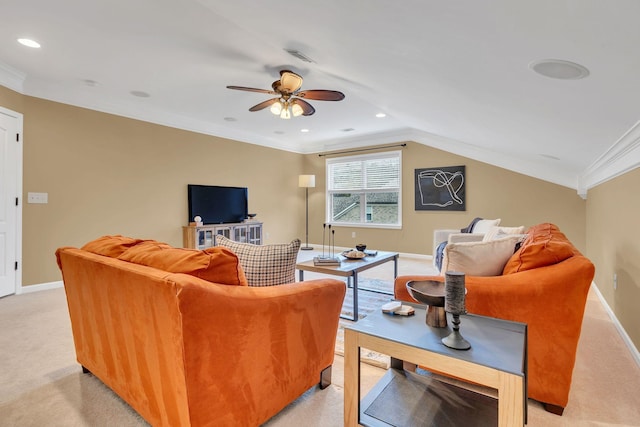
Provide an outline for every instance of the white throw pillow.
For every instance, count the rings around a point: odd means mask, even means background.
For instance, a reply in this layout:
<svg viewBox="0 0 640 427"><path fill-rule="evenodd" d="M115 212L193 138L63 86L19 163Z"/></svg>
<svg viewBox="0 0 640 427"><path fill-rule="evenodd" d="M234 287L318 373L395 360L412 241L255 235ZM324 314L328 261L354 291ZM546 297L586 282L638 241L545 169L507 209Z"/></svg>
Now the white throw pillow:
<svg viewBox="0 0 640 427"><path fill-rule="evenodd" d="M510 227L492 226L485 234L482 241L487 241L494 240L500 238L506 237L508 235L514 235L518 234L520 235L524 233L524 226L514 227Z"/></svg>
<svg viewBox="0 0 640 427"><path fill-rule="evenodd" d="M444 252L444 257L441 272L442 276L448 271L455 271L462 272L469 276L500 276L507 262L514 253L516 244L522 237L519 235L514 235L486 242L474 242L452 243L446 245Z"/></svg>
<svg viewBox="0 0 640 427"><path fill-rule="evenodd" d="M487 219L483 219L476 222L472 230L472 233L480 233L484 234L485 233L493 226L498 226L500 223L501 219L499 218L491 220Z"/></svg>

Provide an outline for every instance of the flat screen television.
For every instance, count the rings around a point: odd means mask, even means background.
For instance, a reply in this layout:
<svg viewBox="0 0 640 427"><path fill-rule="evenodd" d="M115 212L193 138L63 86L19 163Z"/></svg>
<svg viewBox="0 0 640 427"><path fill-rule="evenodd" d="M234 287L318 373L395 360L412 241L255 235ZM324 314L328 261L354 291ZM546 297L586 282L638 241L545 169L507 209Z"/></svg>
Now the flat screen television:
<svg viewBox="0 0 640 427"><path fill-rule="evenodd" d="M235 223L244 221L247 217L248 213L248 189L243 187L230 187L220 186L198 185L188 184L188 206L189 222L194 221L194 216L201 216L203 224Z"/></svg>

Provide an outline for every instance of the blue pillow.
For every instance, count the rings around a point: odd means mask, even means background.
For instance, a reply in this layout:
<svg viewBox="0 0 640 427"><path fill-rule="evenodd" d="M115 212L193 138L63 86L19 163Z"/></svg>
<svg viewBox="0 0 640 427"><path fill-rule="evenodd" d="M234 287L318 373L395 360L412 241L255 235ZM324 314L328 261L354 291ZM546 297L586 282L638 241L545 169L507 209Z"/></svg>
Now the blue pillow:
<svg viewBox="0 0 640 427"><path fill-rule="evenodd" d="M437 247L436 252L436 257L435 261L438 271L440 271L442 267L443 257L444 250L447 244L447 241L445 241L440 243Z"/></svg>

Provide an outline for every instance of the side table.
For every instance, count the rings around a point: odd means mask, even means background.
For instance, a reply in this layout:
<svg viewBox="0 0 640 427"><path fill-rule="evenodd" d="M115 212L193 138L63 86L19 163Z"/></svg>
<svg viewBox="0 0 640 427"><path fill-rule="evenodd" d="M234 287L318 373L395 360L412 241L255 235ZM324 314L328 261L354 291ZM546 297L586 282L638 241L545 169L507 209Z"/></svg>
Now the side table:
<svg viewBox="0 0 640 427"><path fill-rule="evenodd" d="M402 417L417 421L417 425L458 425L461 421L453 414L463 414L472 425L497 425L501 427L523 426L526 420L527 330L526 324L473 315L461 316L461 333L472 345L471 349L466 351L450 349L442 344L441 339L451 333L451 327L441 328L430 327L424 323L425 306L415 305L416 315L408 317L388 315L379 311L369 315L356 324L345 325L345 367L344 426L393 426ZM416 365L466 381L485 386L497 391L497 399L484 396L476 398L468 389L451 386L416 388L423 391L419 405L404 405L403 399L393 398L399 395L397 391L413 387L407 396L417 396L415 382L407 386L406 382L411 380L411 374L402 370L403 362ZM361 402L359 368L361 347L392 356L392 367L374 389ZM431 399L437 400L434 404L424 405ZM388 387L395 387L392 392L385 393ZM426 413L425 406L434 411ZM438 396L438 389L446 389Z"/></svg>

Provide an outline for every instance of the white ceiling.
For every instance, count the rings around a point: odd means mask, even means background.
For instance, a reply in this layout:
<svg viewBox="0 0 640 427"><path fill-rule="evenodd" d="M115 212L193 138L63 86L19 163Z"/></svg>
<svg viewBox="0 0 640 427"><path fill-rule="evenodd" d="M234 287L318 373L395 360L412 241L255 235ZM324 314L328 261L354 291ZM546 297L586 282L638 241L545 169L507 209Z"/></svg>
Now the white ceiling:
<svg viewBox="0 0 640 427"><path fill-rule="evenodd" d="M480 0L366 0L310 0L297 2L276 0L1 0L0 21L0 84L25 94L233 139L303 153L411 140L577 189L583 196L588 188L640 164L640 56L638 52L640 4L637 0ZM290 69L304 77L303 89L337 89L347 96L342 102L312 101L316 115L282 120L268 111L248 112L248 108L271 97L265 94L228 90L227 84L269 89L281 69ZM552 58L576 62L588 68L591 74L582 80L558 80L535 74L528 66L533 61ZM29 37L43 44L41 49L29 49L15 42L18 37ZM315 61L309 64L290 55L284 49L297 49ZM132 96L131 91L148 92L149 98ZM377 112L386 112L387 118L375 118Z"/></svg>

